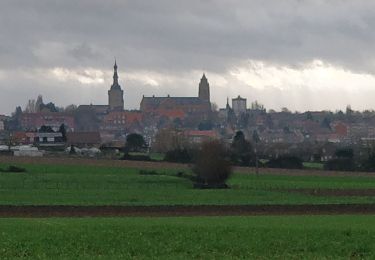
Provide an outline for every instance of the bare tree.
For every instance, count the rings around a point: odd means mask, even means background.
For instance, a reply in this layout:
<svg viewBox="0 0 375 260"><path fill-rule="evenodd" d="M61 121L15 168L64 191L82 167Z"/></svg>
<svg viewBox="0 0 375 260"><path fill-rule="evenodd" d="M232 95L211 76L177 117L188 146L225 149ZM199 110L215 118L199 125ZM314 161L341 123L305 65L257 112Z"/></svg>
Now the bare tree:
<svg viewBox="0 0 375 260"><path fill-rule="evenodd" d="M36 112L40 112L41 108L41 107L44 103L43 104L43 99L42 95L38 95L37 99L35 103L35 108Z"/></svg>
<svg viewBox="0 0 375 260"><path fill-rule="evenodd" d="M175 129L167 128L169 129L163 129L159 130L155 137L155 139L152 145L152 150L156 152L161 152L165 153L165 152L186 147L188 146L188 142L187 138L183 135L183 132Z"/></svg>
<svg viewBox="0 0 375 260"><path fill-rule="evenodd" d="M34 99L30 99L29 101L28 99L28 102L24 110L25 110L26 113L35 113L36 111L36 101Z"/></svg>
<svg viewBox="0 0 375 260"><path fill-rule="evenodd" d="M224 144L217 140L202 143L201 148L197 157L196 162L193 168L194 172L197 176L195 187L202 188L226 188L227 186L225 182L231 174L231 167L230 162L228 158L228 152Z"/></svg>

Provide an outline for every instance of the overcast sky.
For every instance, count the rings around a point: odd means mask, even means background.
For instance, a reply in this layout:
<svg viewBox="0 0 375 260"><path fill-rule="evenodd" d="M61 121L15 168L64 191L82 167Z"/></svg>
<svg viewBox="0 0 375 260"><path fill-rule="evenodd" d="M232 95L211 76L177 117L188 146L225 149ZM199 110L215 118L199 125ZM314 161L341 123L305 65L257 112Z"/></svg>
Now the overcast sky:
<svg viewBox="0 0 375 260"><path fill-rule="evenodd" d="M18 104L24 107L28 100L42 94L45 102L51 101L60 107L72 104L108 104L107 92L112 82L114 56L118 61L120 83L125 92L125 108L138 109L143 94L149 95L197 96L198 84L204 71L211 85L211 100L221 107L225 105L227 96L231 98L240 95L248 99L248 104L257 99L269 109L280 109L287 106L292 111L344 109L349 103L356 110L375 109L375 1L361 0L248 0L191 0L187 1L167 0L17 0L0 0L0 113L10 114Z"/></svg>

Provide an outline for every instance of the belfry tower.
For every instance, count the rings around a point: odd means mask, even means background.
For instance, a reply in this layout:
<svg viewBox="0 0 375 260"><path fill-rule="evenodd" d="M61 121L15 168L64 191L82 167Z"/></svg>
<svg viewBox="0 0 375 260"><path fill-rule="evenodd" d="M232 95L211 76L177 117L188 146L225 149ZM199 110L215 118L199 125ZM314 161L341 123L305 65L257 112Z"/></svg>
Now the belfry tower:
<svg viewBox="0 0 375 260"><path fill-rule="evenodd" d="M202 100L209 102L210 102L210 93L209 84L207 79L204 73L200 81L199 86L199 93L198 97Z"/></svg>
<svg viewBox="0 0 375 260"><path fill-rule="evenodd" d="M108 103L110 111L111 110L115 110L120 111L124 110L124 106L123 91L121 88L121 87L118 82L117 63L115 59L114 69L113 82L113 83L109 91L108 92L109 103Z"/></svg>

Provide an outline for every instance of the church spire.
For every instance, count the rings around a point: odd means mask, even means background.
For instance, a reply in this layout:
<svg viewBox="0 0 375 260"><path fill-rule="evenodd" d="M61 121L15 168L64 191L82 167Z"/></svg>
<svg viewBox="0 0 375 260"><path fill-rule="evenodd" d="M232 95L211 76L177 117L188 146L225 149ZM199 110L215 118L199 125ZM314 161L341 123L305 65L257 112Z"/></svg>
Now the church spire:
<svg viewBox="0 0 375 260"><path fill-rule="evenodd" d="M118 81L117 62L115 58L114 68L113 80L113 84L108 92L108 105L110 110L123 111L124 107L124 97L123 99L124 94Z"/></svg>
<svg viewBox="0 0 375 260"><path fill-rule="evenodd" d="M115 58L114 70L113 81L113 86L117 86L119 85L118 83L118 79L117 66L117 62Z"/></svg>

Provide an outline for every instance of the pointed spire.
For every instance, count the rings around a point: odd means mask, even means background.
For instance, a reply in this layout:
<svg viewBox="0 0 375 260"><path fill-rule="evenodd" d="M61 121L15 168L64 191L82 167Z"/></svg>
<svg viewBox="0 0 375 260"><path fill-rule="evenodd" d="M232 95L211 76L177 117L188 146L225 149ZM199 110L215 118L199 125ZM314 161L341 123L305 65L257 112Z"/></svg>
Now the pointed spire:
<svg viewBox="0 0 375 260"><path fill-rule="evenodd" d="M114 71L113 80L113 86L117 86L118 85L118 81L117 66L117 62L115 57Z"/></svg>

